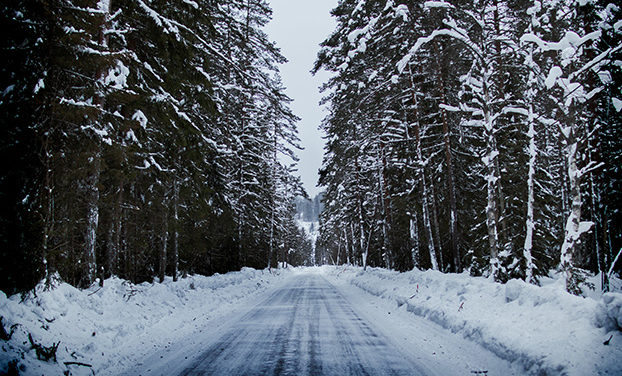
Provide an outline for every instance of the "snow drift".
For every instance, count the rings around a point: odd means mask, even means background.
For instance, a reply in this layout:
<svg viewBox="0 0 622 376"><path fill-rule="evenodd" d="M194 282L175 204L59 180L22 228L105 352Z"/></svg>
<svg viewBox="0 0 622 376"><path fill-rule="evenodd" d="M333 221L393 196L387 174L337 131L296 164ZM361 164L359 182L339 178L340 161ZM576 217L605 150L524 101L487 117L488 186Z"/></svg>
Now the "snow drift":
<svg viewBox="0 0 622 376"><path fill-rule="evenodd" d="M163 283L144 283L135 285L117 278L106 279L103 289L95 285L87 290L79 290L65 283L57 283L53 289L47 289L41 284L22 300L20 294L8 297L0 291L0 313L6 332L14 331L9 341L1 341L0 362L0 374L7 373L11 363L24 375L61 375L65 372L70 375L88 374L113 375L153 353L201 330L210 319L225 314L236 308L236 304L268 288L288 274L282 270L270 272L245 268L241 271L207 277L203 276L190 276L174 282L169 276ZM29 333L37 344L47 347L60 342L56 356L58 362L37 360L37 355L28 338Z"/></svg>
<svg viewBox="0 0 622 376"><path fill-rule="evenodd" d="M500 357L512 362L519 362L528 374L567 375L622 374L622 334L619 330L622 326L622 293L608 293L601 297L577 297L564 291L563 279L543 279L543 287L528 284L520 280L512 280L503 285L482 277L472 277L467 274L445 274L433 270L401 273L384 269L369 268L364 273L360 267L326 268L326 276L337 283L341 280L358 287L369 294L383 298L391 308L397 306L413 314L428 319L485 347ZM611 340L604 344L611 335Z"/></svg>

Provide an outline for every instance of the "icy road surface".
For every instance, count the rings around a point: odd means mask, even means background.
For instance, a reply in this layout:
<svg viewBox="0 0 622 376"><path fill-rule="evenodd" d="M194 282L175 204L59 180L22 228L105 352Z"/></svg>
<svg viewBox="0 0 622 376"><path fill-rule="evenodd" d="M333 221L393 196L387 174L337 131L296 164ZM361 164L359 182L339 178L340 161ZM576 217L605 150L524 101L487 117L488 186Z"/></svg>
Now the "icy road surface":
<svg viewBox="0 0 622 376"><path fill-rule="evenodd" d="M396 309L393 315L370 297L355 287L330 283L320 273L295 274L279 287L269 292L260 302L241 313L224 319L225 323L214 323L214 328L205 328L187 343L174 345L162 353L158 353L134 370L130 374L155 375L339 375L507 375L520 374L509 363L498 358L488 351L436 325Z"/></svg>

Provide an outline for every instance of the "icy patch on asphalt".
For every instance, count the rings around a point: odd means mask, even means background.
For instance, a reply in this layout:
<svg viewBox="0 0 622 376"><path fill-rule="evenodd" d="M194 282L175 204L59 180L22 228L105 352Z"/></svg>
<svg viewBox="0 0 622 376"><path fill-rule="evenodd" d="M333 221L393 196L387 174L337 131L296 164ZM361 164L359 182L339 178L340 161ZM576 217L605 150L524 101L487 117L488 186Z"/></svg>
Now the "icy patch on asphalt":
<svg viewBox="0 0 622 376"><path fill-rule="evenodd" d="M622 374L622 334L618 326L622 321L622 294L610 293L595 299L593 294L587 298L570 295L563 290L563 284L555 280L547 280L542 288L515 279L504 285L485 278L472 277L466 274L445 274L435 271L415 271L400 273L383 269L368 268L364 273L360 267L323 267L322 271L328 279L345 281L374 296L383 298L387 303L387 310L404 309L413 314L430 320L481 345L502 358L521 365L530 374L569 375ZM603 344L611 337L608 345Z"/></svg>
<svg viewBox="0 0 622 376"><path fill-rule="evenodd" d="M222 316L235 309L237 305L274 285L290 274L290 270L257 270L245 268L241 271L207 277L196 275L173 282L170 276L162 283L144 283L136 285L117 278L107 279L101 289L97 285L83 291L64 283L59 283L52 290L45 290L42 285L36 286L36 295L32 293L22 301L20 294L8 297L0 291L0 315L4 318L2 323L8 332L13 328L14 332L9 341L1 341L0 362L0 374L6 373L10 362L16 361L21 375L61 375L67 371L72 375L89 375L93 372L98 375L114 375L152 354L201 330L213 318ZM28 338L29 332L35 342L47 347L61 341L56 354L58 362L38 360Z"/></svg>

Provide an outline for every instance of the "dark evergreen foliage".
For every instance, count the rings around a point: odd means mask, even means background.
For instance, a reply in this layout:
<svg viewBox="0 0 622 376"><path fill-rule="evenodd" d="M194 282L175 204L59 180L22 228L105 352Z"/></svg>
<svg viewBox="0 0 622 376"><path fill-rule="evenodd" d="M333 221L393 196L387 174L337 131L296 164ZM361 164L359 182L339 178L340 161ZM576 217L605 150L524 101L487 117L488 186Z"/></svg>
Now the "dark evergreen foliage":
<svg viewBox="0 0 622 376"><path fill-rule="evenodd" d="M322 126L328 139L319 183L326 188L319 243L323 252L333 254L352 252L351 262L404 270L416 267L453 271L469 270L474 275L489 275L500 281L519 277L537 284L537 277L557 267L567 275L568 289L575 291L584 269L606 274L620 246L617 215L619 169L618 150L620 112L612 104L620 95L620 30L613 26L619 19L619 8L610 2L477 0L471 1L369 1L341 0L333 11L338 27L323 43L314 68L333 71L334 75L324 86L330 111ZM560 69L559 81L548 72ZM577 197L582 197L583 211L579 208Z"/></svg>
<svg viewBox="0 0 622 376"><path fill-rule="evenodd" d="M310 252L294 220L294 198L304 192L292 166L284 165L281 155L294 160L299 141L292 112L278 76L277 64L286 61L262 30L272 15L266 0L237 0L181 2L106 0L56 0L48 2L4 2L1 8L2 20L9 31L2 39L1 97L0 104L2 124L1 153L5 161L0 178L0 244L0 288L8 293L27 290L44 277L50 279L55 272L67 282L84 287L115 274L135 282L193 273L221 273L247 266L262 268L277 262L305 263Z"/></svg>

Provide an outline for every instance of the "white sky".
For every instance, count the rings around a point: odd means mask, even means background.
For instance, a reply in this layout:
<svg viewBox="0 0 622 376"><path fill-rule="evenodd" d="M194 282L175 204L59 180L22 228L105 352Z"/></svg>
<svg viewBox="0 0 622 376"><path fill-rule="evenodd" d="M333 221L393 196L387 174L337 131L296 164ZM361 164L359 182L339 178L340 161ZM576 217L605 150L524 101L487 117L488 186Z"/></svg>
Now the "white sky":
<svg viewBox="0 0 622 376"><path fill-rule="evenodd" d="M273 10L273 19L267 26L266 30L271 40L275 40L283 55L290 61L281 66L281 74L288 96L294 100L291 107L294 113L302 119L298 124L299 135L304 150L297 152L300 159L298 166L301 178L305 188L310 197L314 197L319 191L317 184L318 172L322 162L324 141L318 127L326 114L319 105L321 97L318 87L329 78L328 72L319 72L313 77L309 72L313 67L320 44L335 29L335 23L329 12L337 5L337 0L269 0Z"/></svg>

